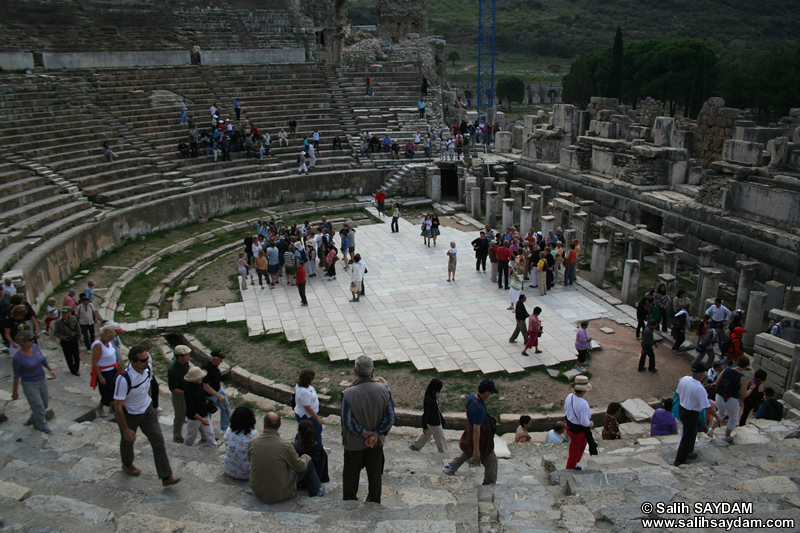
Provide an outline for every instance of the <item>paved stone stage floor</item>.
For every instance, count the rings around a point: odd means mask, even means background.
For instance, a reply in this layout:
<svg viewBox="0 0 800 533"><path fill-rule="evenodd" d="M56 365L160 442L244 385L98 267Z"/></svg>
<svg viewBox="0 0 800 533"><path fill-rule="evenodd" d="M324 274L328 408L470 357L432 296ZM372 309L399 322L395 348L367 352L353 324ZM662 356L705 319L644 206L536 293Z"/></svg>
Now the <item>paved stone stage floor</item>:
<svg viewBox="0 0 800 533"><path fill-rule="evenodd" d="M337 280L329 281L322 271L307 283L308 307L301 307L297 289L284 283L272 291L250 283L242 295L243 302L215 308L201 308L171 312L169 318L122 325L126 330L181 325L204 321L247 321L251 335L284 332L289 341L305 341L310 352L327 351L331 360L352 360L362 355L391 362L412 362L418 370L481 372L521 372L530 367L549 366L575 359L574 338L578 322L603 317L635 325L627 306L614 307L615 300L582 282L568 288L557 282L555 289L542 297L526 283L527 306L530 312L536 306L541 306L544 334L540 341L541 354L522 356L523 340L521 335L515 345L508 342L514 327L514 314L509 309L508 292L490 281L490 273L476 273L471 241L479 236L477 230L466 232L442 226L436 247L424 246L417 221L400 220L400 233L391 233L389 215L385 224L364 225L356 230L356 251L361 254L368 267L365 283L366 294L357 304L350 301L350 273L344 271L342 262L337 263ZM447 251L452 240L456 243L459 259L455 282L447 282Z"/></svg>

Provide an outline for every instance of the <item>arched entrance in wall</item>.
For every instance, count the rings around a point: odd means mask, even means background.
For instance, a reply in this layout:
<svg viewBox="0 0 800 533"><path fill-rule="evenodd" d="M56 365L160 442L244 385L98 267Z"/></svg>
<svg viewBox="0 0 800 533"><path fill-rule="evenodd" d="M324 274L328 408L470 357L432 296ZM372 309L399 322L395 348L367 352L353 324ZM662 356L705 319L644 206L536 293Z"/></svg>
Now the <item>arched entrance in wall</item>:
<svg viewBox="0 0 800 533"><path fill-rule="evenodd" d="M440 174L441 178L441 195L442 201L456 201L458 198L458 178L457 165L453 162L448 163L439 163Z"/></svg>

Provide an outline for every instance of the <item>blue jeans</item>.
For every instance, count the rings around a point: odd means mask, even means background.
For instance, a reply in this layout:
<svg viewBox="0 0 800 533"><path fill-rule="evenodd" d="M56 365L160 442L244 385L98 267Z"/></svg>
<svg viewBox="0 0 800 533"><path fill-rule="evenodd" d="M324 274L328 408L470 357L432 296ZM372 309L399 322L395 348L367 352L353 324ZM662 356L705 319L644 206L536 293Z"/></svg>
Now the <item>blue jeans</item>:
<svg viewBox="0 0 800 533"><path fill-rule="evenodd" d="M321 484L316 470L312 461L309 461L307 469L303 472L299 474L298 481L298 485L302 482L305 486L309 497L318 497Z"/></svg>
<svg viewBox="0 0 800 533"><path fill-rule="evenodd" d="M23 392L28 402L32 412L30 419L35 429L42 431L48 429L48 425L46 421L45 414L47 408L49 404L49 396L46 378L41 380L30 382L22 381Z"/></svg>
<svg viewBox="0 0 800 533"><path fill-rule="evenodd" d="M571 285L573 284L574 280L575 263L570 263L568 267L564 270L564 286Z"/></svg>
<svg viewBox="0 0 800 533"><path fill-rule="evenodd" d="M323 428L321 424L315 419L309 416L305 415L302 417L298 416L295 412L295 417L297 422L299 423L303 421L307 421L311 422L314 427L316 434L316 439L319 444L322 445L322 441L321 436Z"/></svg>
<svg viewBox="0 0 800 533"><path fill-rule="evenodd" d="M220 428L223 432L227 430L230 424L230 406L224 388L220 387L218 393L224 396L226 400L225 402L220 402L215 396L211 396L209 399L217 405L219 409L220 417Z"/></svg>
<svg viewBox="0 0 800 533"><path fill-rule="evenodd" d="M185 111L184 110L181 114L181 124L185 124L187 121L187 112Z"/></svg>

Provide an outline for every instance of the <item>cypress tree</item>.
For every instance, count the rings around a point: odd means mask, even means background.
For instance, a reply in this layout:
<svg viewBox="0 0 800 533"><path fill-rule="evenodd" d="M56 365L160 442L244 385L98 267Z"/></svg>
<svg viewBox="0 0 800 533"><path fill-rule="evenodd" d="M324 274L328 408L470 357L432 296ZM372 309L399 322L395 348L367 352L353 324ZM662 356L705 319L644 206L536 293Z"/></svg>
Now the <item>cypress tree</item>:
<svg viewBox="0 0 800 533"><path fill-rule="evenodd" d="M614 41L611 66L609 73L608 84L608 92L607 96L611 98L616 98L621 100L622 94L623 70L623 40L620 26L618 26Z"/></svg>

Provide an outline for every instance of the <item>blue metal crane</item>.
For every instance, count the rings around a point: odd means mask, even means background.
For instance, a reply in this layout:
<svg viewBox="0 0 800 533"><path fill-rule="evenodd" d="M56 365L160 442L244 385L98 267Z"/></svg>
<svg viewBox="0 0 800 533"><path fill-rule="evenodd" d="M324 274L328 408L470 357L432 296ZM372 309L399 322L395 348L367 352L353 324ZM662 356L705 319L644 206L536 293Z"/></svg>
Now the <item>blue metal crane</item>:
<svg viewBox="0 0 800 533"><path fill-rule="evenodd" d="M492 107L494 102L494 71L495 49L495 18L496 0L479 0L478 53L478 82L477 109L479 120L483 119L486 111Z"/></svg>

